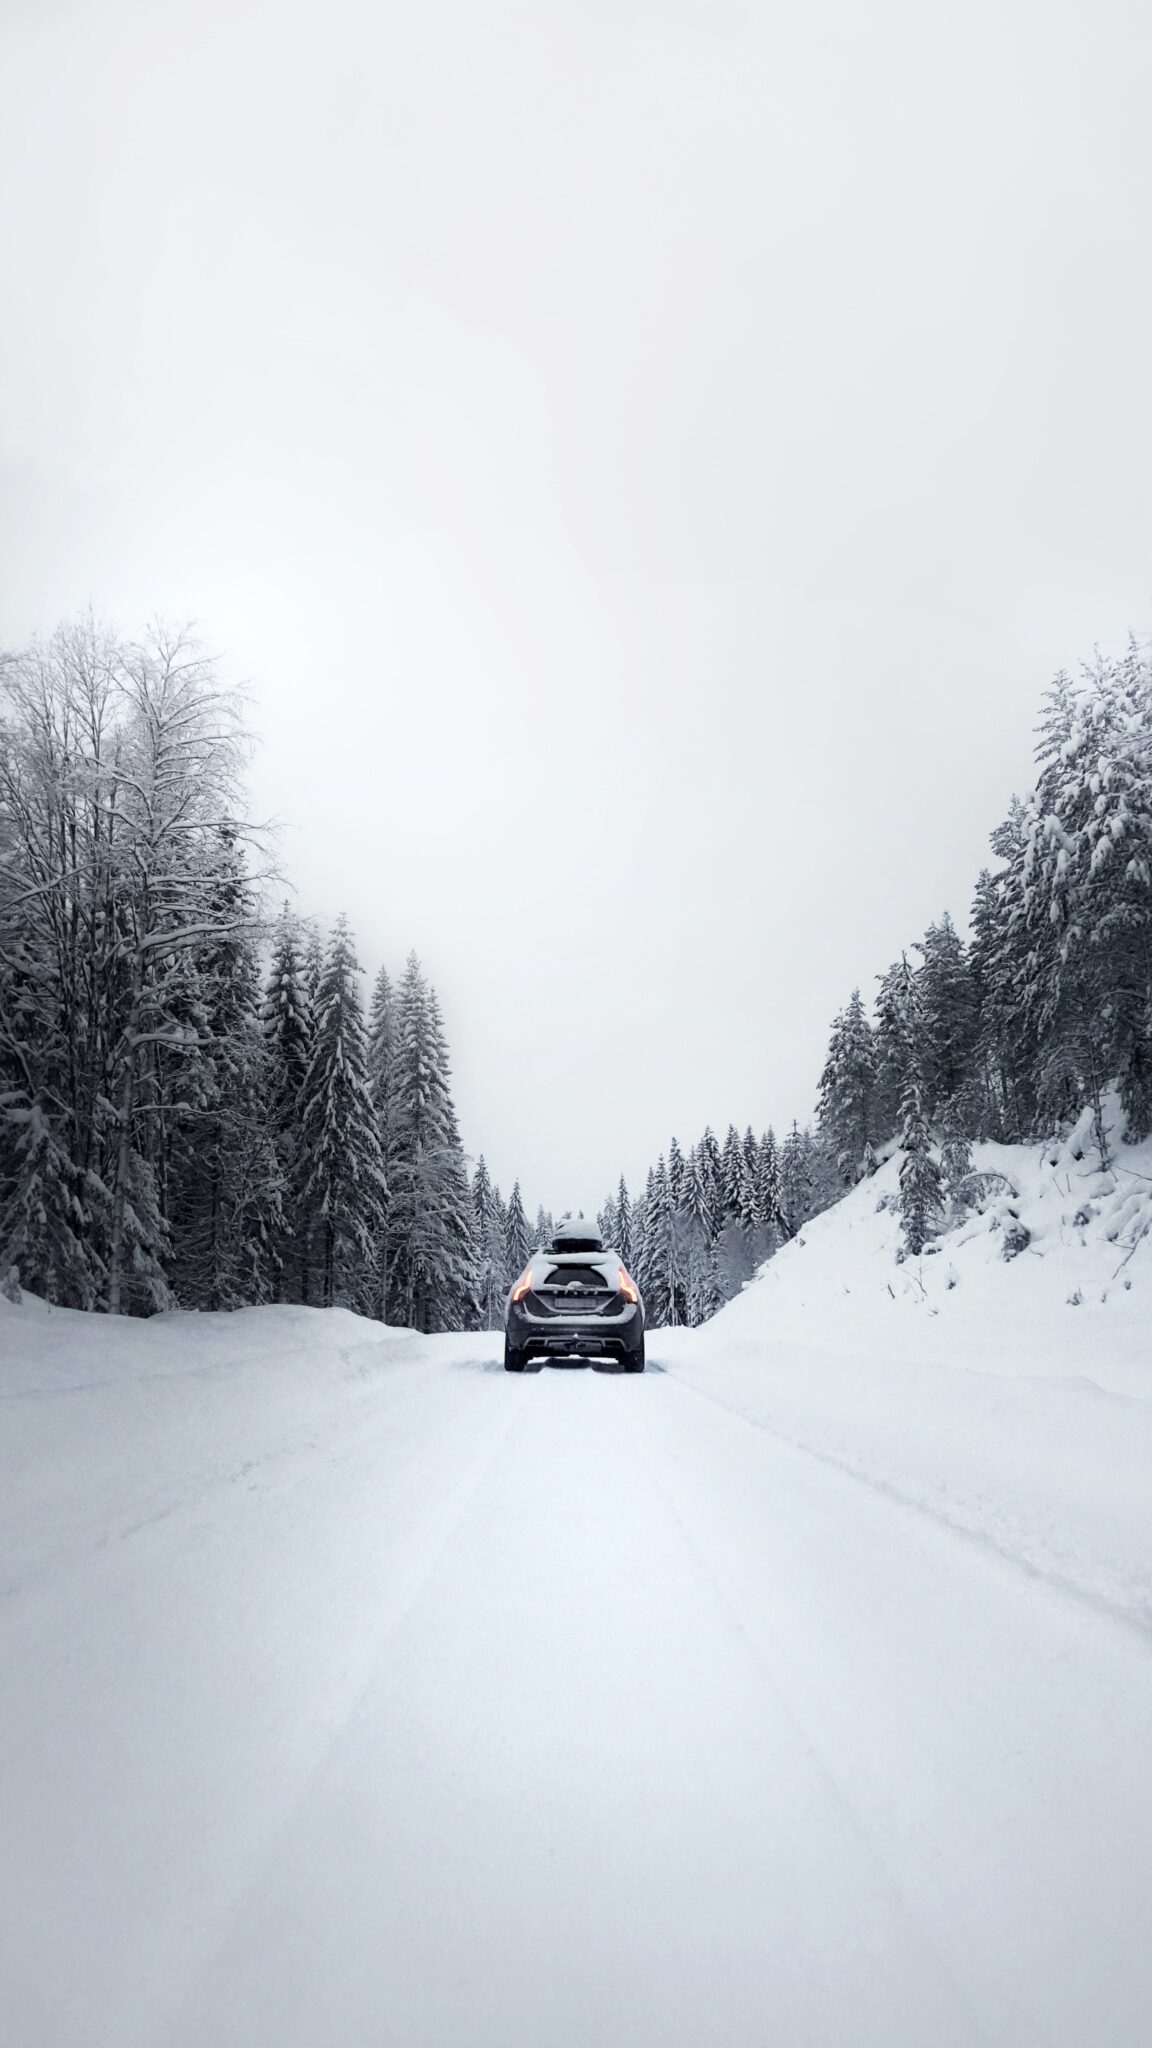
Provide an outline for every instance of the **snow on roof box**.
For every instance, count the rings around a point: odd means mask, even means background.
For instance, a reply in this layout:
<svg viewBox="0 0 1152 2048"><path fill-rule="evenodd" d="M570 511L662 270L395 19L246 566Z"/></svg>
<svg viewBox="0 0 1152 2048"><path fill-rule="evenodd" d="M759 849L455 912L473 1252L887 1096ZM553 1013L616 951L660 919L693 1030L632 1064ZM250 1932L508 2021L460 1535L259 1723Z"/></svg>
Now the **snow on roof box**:
<svg viewBox="0 0 1152 2048"><path fill-rule="evenodd" d="M581 1215L574 1216L566 1215L555 1225L550 1249L557 1251L598 1251L604 1248L603 1239L596 1225Z"/></svg>

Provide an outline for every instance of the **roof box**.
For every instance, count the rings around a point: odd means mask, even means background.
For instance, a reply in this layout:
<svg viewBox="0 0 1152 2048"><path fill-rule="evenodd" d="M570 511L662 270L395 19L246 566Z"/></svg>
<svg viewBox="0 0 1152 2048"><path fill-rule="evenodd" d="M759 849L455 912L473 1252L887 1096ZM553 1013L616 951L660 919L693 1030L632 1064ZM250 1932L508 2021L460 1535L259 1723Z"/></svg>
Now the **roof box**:
<svg viewBox="0 0 1152 2048"><path fill-rule="evenodd" d="M596 1224L582 1215L566 1215L555 1225L550 1249L557 1252L600 1251L604 1249L604 1241Z"/></svg>

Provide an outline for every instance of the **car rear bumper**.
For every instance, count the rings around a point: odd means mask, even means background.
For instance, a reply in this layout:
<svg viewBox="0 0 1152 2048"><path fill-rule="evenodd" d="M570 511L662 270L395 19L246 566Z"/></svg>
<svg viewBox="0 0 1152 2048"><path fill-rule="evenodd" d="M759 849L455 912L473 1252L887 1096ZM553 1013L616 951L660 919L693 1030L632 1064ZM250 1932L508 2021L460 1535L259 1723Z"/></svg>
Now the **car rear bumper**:
<svg viewBox="0 0 1152 2048"><path fill-rule="evenodd" d="M509 1345L528 1356L574 1356L623 1358L637 1352L643 1340L643 1317L638 1305L627 1304L621 1313L608 1317L582 1317L569 1320L555 1315L541 1317L526 1313L519 1304L513 1304L508 1311L506 1329Z"/></svg>

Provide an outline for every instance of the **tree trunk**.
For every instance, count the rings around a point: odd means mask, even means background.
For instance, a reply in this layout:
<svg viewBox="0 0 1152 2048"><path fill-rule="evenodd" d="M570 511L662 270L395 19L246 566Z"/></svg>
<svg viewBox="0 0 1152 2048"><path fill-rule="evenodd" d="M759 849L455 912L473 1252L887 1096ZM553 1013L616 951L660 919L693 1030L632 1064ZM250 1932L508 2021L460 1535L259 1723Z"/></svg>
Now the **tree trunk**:
<svg viewBox="0 0 1152 2048"><path fill-rule="evenodd" d="M108 1267L107 1312L114 1316L122 1312L122 1280L125 1216L131 1144L131 1123L134 1106L137 1052L130 1033L130 1042L126 1062L119 1108L119 1128L113 1189L112 1217Z"/></svg>

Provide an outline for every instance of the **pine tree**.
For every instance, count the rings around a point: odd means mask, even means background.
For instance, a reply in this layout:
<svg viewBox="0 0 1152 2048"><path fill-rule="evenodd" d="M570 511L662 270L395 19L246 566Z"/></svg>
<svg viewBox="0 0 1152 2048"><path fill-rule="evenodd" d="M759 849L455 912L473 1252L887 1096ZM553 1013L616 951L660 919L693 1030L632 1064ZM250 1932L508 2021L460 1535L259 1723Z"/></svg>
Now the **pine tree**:
<svg viewBox="0 0 1152 2048"><path fill-rule="evenodd" d="M1047 696L1038 753L1041 765L1025 862L1024 916L1036 957L1033 976L1034 1016L1046 1057L1046 1093L1051 1100L1051 1076L1069 1077L1081 1101L1092 1105L1102 1159L1107 1157L1101 1098L1109 1081L1118 1082L1129 1135L1139 1139L1152 1125L1152 670L1134 643L1120 662L1099 661L1075 684L1061 675Z"/></svg>
<svg viewBox="0 0 1152 2048"><path fill-rule="evenodd" d="M220 834L218 882L208 904L215 929L202 947L183 956L197 1041L190 1053L180 1046L156 1049L154 1079L157 1100L181 1100L184 1111L167 1119L164 1132L165 1208L173 1234L170 1279L182 1306L224 1310L275 1298L285 1229L282 1170L268 1113L273 1074L261 1021L259 969L252 933L256 923L254 894L230 832ZM179 1070L166 1077L168 1064Z"/></svg>
<svg viewBox="0 0 1152 2048"><path fill-rule="evenodd" d="M626 1268L630 1268L635 1255L634 1247L633 1210L624 1175L620 1175L615 1206L616 1214L616 1228L615 1245Z"/></svg>
<svg viewBox="0 0 1152 2048"><path fill-rule="evenodd" d="M975 911L972 964L979 1005L978 1062L991 1088L988 1112L990 1133L1011 1142L1023 1141L1038 1129L1041 1062L1036 967L1051 948L1051 933L1041 934L1035 947L1028 933L1026 866L1032 831L1032 806L1014 798L1007 817L991 836L991 846L1002 865L981 887Z"/></svg>
<svg viewBox="0 0 1152 2048"><path fill-rule="evenodd" d="M650 1328L671 1323L673 1308L669 1279L669 1238L672 1213L670 1208L666 1161L662 1155L656 1168L650 1169L643 1206L642 1234L637 1257L638 1272L636 1276L645 1302L645 1319Z"/></svg>
<svg viewBox="0 0 1152 2048"><path fill-rule="evenodd" d="M829 1156L840 1188L849 1188L875 1168L871 1137L872 1096L875 1073L873 1035L857 988L845 1008L834 1020L829 1048L820 1084L818 1122L821 1139Z"/></svg>
<svg viewBox="0 0 1152 2048"><path fill-rule="evenodd" d="M763 1223L785 1239L791 1232L783 1209L780 1176L780 1163L774 1131L769 1126L759 1146L757 1184L758 1206Z"/></svg>
<svg viewBox="0 0 1152 2048"><path fill-rule="evenodd" d="M482 1154L478 1160L471 1187L474 1232L477 1260L477 1286L481 1329L491 1330L502 1328L504 1297L507 1290L505 1239L507 1220L497 1191L493 1188L485 1161Z"/></svg>
<svg viewBox="0 0 1152 2048"><path fill-rule="evenodd" d="M393 1241L393 1199L391 1191L396 1177L393 1159L395 1100L395 1056L398 1025L396 997L386 967L380 966L373 988L367 1035L367 1071L386 1186L378 1245L378 1317L387 1320L390 1291Z"/></svg>
<svg viewBox="0 0 1152 2048"><path fill-rule="evenodd" d="M713 1242L723 1215L723 1174L721 1153L711 1126L706 1127L699 1144L699 1170L707 1205L709 1221L706 1225L710 1242Z"/></svg>
<svg viewBox="0 0 1152 2048"><path fill-rule="evenodd" d="M729 1124L721 1157L721 1207L723 1218L742 1222L748 1207L746 1188L747 1172L744 1152L739 1135L734 1125Z"/></svg>
<svg viewBox="0 0 1152 2048"><path fill-rule="evenodd" d="M392 1122L392 1175L389 1238L391 1246L390 1312L399 1321L427 1331L473 1328L480 1312L477 1296L477 1258L467 1174L450 1085L450 1069L440 1007L414 953L410 955L397 999Z"/></svg>
<svg viewBox="0 0 1152 2048"><path fill-rule="evenodd" d="M300 1194L305 1218L316 1226L321 1248L321 1300L324 1305L376 1308L376 1267L387 1191L376 1119L368 1081L366 1036L357 976L361 971L346 918L341 914L333 929L315 997L315 1044L302 1092L301 1137L307 1168Z"/></svg>
<svg viewBox="0 0 1152 2048"><path fill-rule="evenodd" d="M273 935L272 951L262 1012L263 1030L269 1057L268 1114L274 1132L289 1132L297 1121L304 1079L313 1051L312 1018L304 981L304 967L299 921L285 901Z"/></svg>
<svg viewBox="0 0 1152 2048"><path fill-rule="evenodd" d="M713 1191L706 1149L702 1141L689 1152L683 1177L681 1207L682 1212L698 1225L705 1243L710 1246L714 1241L718 1226L718 1218L713 1205Z"/></svg>
<svg viewBox="0 0 1152 2048"><path fill-rule="evenodd" d="M790 1238L796 1235L810 1215L813 1184L811 1134L801 1131L795 1119L780 1154L779 1169L779 1211L786 1236Z"/></svg>
<svg viewBox="0 0 1152 2048"><path fill-rule="evenodd" d="M283 1221L277 1257L282 1295L307 1302L309 1295L309 1248L311 1235L300 1210L300 1198L307 1167L301 1150L300 1133L304 1084L314 1048L314 1024L307 992L301 926L286 902L275 928L262 1012L265 1055L267 1123L276 1158L282 1187Z"/></svg>
<svg viewBox="0 0 1152 2048"><path fill-rule="evenodd" d="M901 993L907 966L903 956L880 977L875 1007L876 1017L874 1040L874 1076L871 1094L870 1118L874 1138L882 1144L895 1135L900 1128L901 1110L907 1077L906 1050Z"/></svg>
<svg viewBox="0 0 1152 2048"><path fill-rule="evenodd" d="M669 1204L672 1211L682 1207L685 1166L682 1152L677 1139L673 1136L669 1145L666 1163L666 1178Z"/></svg>
<svg viewBox="0 0 1152 2048"><path fill-rule="evenodd" d="M514 1183L507 1210L505 1245L505 1273L507 1286L512 1286L526 1265L531 1248L519 1182L518 1178Z"/></svg>
<svg viewBox="0 0 1152 2048"><path fill-rule="evenodd" d="M506 1267L507 1263L508 1205L504 1198L498 1185L493 1182L492 1193L492 1203L493 1225L499 1250L499 1268L503 1284L503 1292L507 1291Z"/></svg>
<svg viewBox="0 0 1152 2048"><path fill-rule="evenodd" d="M17 1284L49 1301L91 1310L99 1302L105 1278L103 1263L92 1240L90 1205L108 1206L107 1190L96 1175L85 1176L56 1138L42 1109L36 1105L13 1113L12 1126L16 1134L10 1190L0 1216L0 1245L4 1246L0 1278L13 1274Z"/></svg>
<svg viewBox="0 0 1152 2048"><path fill-rule="evenodd" d="M906 1249L914 1256L919 1255L931 1232L932 1224L941 1209L941 1176L930 1152L927 1122L924 1113L920 1080L915 1065L910 1065L908 1071L902 1108L902 1158L900 1170L900 1205Z"/></svg>
<svg viewBox="0 0 1152 2048"><path fill-rule="evenodd" d="M928 1124L924 1106L923 1074L928 1051L928 1037L921 996L920 980L904 958L899 976L893 982L894 1020L901 1039L904 1088L901 1106L901 1133L900 1202L906 1248L912 1255L919 1255L941 1206L941 1177L930 1151Z"/></svg>
<svg viewBox="0 0 1152 2048"><path fill-rule="evenodd" d="M305 994L310 1007L315 1013L324 971L325 957L324 947L319 928L314 920L310 920L307 925L303 957L303 974Z"/></svg>
<svg viewBox="0 0 1152 2048"><path fill-rule="evenodd" d="M974 1055L979 1107L973 1135L1002 1141L1011 1123L1002 1031L995 1013L995 958L999 934L1000 912L998 887L989 868L983 868L978 877L970 921L972 934L969 957L977 1021L977 1033Z"/></svg>
<svg viewBox="0 0 1152 2048"><path fill-rule="evenodd" d="M942 1119L949 1105L958 1101L976 1079L976 1051L979 1029L978 999L967 952L947 913L937 922L930 925L918 949L924 956L918 979L924 1021L926 1110L931 1122Z"/></svg>
<svg viewBox="0 0 1152 2048"><path fill-rule="evenodd" d="M763 1168L762 1152L750 1124L746 1129L743 1140L744 1172L741 1187L741 1204L739 1220L743 1228L750 1233L757 1231L766 1220L761 1209L761 1179ZM774 1137L772 1141L774 1162Z"/></svg>
<svg viewBox="0 0 1152 2048"><path fill-rule="evenodd" d="M686 1308L685 1321L693 1328L708 1320L723 1303L714 1245L709 1241L701 1227L697 1226L690 1239L686 1267L685 1298Z"/></svg>

